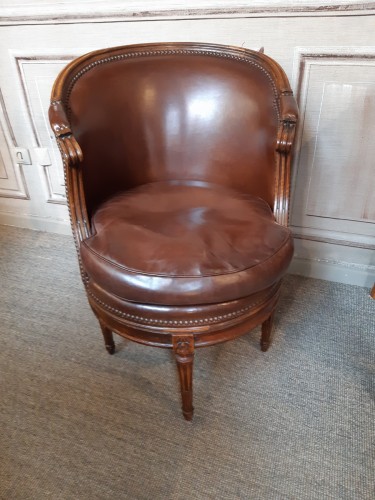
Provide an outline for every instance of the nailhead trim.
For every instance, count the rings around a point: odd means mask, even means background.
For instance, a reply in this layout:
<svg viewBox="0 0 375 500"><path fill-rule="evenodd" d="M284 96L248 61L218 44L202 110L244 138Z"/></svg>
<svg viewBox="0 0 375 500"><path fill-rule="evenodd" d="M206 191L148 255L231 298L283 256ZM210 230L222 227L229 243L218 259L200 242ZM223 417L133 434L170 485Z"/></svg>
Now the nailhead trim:
<svg viewBox="0 0 375 500"><path fill-rule="evenodd" d="M197 326L216 323L231 319L240 316L265 300L264 298L253 303L236 311L221 315L206 318L191 320L164 320L144 317L124 312L117 309L105 303L89 290L87 290L88 295L94 299L101 307L116 315L136 322L164 326L169 326L173 327L182 326Z"/></svg>
<svg viewBox="0 0 375 500"><path fill-rule="evenodd" d="M161 50L149 51L133 52L111 56L92 62L83 68L75 75L71 81L66 94L66 103L68 103L72 89L78 79L90 70L99 65L125 59L140 57L174 55L202 55L221 58L231 59L255 66L265 74L269 80L274 93L274 98L273 107L275 108L279 121L280 119L279 98L276 86L274 80L268 71L262 66L256 62L246 57L237 56L227 53L195 49L178 49L176 50Z"/></svg>
<svg viewBox="0 0 375 500"><path fill-rule="evenodd" d="M85 286L88 282L89 278L83 267L79 249L80 242L77 240L76 233L76 229L73 223L71 207L71 199L70 194L68 188L67 177L67 173L69 166L61 149L60 140L56 140L59 149L63 164L64 178L65 192L67 204L70 223L71 228L74 242L77 254L79 267L82 280ZM76 219L77 225L79 225L79 221Z"/></svg>

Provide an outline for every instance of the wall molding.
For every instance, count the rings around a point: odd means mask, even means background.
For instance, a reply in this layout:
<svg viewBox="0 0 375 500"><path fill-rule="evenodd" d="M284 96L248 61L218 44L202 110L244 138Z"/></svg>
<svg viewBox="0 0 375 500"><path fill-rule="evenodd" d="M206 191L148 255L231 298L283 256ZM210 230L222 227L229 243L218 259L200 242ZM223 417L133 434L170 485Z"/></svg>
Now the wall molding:
<svg viewBox="0 0 375 500"><path fill-rule="evenodd" d="M3 5L0 9L0 25L53 24L108 22L184 19L215 18L281 17L328 16L354 16L375 15L375 2L371 1L366 2L355 0L350 2L343 0L320 1L302 0L272 0L232 2L228 0L208 0L201 2L177 0L167 0L155 7L155 3L150 0L129 0L125 3L121 0L96 1L86 2L81 0L75 3L65 0L53 3L39 0L29 4L23 4L19 1Z"/></svg>
<svg viewBox="0 0 375 500"><path fill-rule="evenodd" d="M296 96L300 111L300 117L301 121L297 131L296 142L296 151L293 164L293 173L292 212L295 198L294 193L297 187L297 179L299 174L300 160L305 127L306 108L309 90L311 69L314 65L323 66L340 66L344 65L355 66L375 66L375 46L352 46L322 47L316 46L314 47L295 47L294 54L293 73L291 83ZM296 238L365 249L375 249L375 238L369 234L365 234L313 227L308 224L297 225L292 222L291 227ZM355 221L364 224L375 224L371 221Z"/></svg>
<svg viewBox="0 0 375 500"><path fill-rule="evenodd" d="M375 250L375 237L363 235L350 233L350 235L353 239L351 240L347 238L345 240L345 234L329 230L325 230L321 229L317 230L313 228L308 228L308 233L302 227L291 226L294 238L304 240L308 240L321 242L330 244L346 246L356 248Z"/></svg>
<svg viewBox="0 0 375 500"><path fill-rule="evenodd" d="M17 146L15 136L11 125L2 93L0 88L0 143L4 147L3 151L0 151L0 166L4 173L4 176L0 176L0 197L26 200L30 199L22 165L17 164L13 160L12 149Z"/></svg>
<svg viewBox="0 0 375 500"><path fill-rule="evenodd" d="M325 47L316 46L310 47L303 47L297 46L294 50L293 72L291 82L292 87L299 102L299 105L302 106L306 104L306 94L310 68L314 64L332 64L332 62L345 62L352 65L356 64L360 65L364 62L375 60L375 46L347 46Z"/></svg>
<svg viewBox="0 0 375 500"><path fill-rule="evenodd" d="M70 223L68 219L68 210L66 206L66 219L53 219L50 217L45 217L35 216L31 214L19 214L8 211L0 210L0 225L13 226L38 231L49 232L71 236L72 234Z"/></svg>
<svg viewBox="0 0 375 500"><path fill-rule="evenodd" d="M345 262L321 259L294 257L289 269L288 273L304 276L310 278L319 279L364 287L371 288L375 281L375 266L356 264Z"/></svg>
<svg viewBox="0 0 375 500"><path fill-rule="evenodd" d="M58 54L47 52L45 54L15 51L10 51L10 54L16 67L23 99L34 143L36 148L47 148L51 155L51 165L40 165L40 171L46 191L46 203L52 203L66 205L65 191L62 193L55 188L57 182L56 173L53 169L60 168L62 173L62 165L60 155L54 154L54 139L51 139L51 135L49 125L47 121L43 122L42 128L38 127L36 121L31 102L32 101L31 90L29 86L30 82L25 71L31 65L35 65L60 64L65 65L79 55L77 54ZM33 78L33 83L37 85L37 79ZM40 136L44 131L44 139ZM45 114L48 114L46 109Z"/></svg>

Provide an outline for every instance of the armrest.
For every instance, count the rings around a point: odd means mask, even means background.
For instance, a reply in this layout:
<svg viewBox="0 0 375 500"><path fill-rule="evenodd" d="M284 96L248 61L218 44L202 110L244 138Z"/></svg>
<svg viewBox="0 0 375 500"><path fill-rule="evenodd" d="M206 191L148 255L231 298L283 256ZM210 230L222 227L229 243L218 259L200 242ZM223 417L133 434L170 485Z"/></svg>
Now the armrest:
<svg viewBox="0 0 375 500"><path fill-rule="evenodd" d="M286 121L296 123L298 118L298 109L297 104L293 95L291 92L281 94L280 99L280 103L281 119L284 123Z"/></svg>
<svg viewBox="0 0 375 500"><path fill-rule="evenodd" d="M290 153L293 143L295 135L296 124L298 119L298 108L294 97L291 91L287 91L282 93L280 97L280 115L281 113L280 123L277 140L276 150L280 153L286 155Z"/></svg>
<svg viewBox="0 0 375 500"><path fill-rule="evenodd" d="M54 133L63 158L70 166L78 165L83 159L82 151L78 143L74 137L71 130L70 125L61 101L52 101L49 110L49 118L52 129Z"/></svg>

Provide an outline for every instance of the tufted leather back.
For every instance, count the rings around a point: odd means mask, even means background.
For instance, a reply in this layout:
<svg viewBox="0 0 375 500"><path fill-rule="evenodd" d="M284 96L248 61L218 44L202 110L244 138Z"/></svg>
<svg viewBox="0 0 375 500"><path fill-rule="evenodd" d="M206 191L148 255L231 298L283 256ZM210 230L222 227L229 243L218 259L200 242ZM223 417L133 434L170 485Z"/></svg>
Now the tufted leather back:
<svg viewBox="0 0 375 500"><path fill-rule="evenodd" d="M64 103L72 131L83 152L82 173L87 206L90 215L108 197L122 190L148 183L169 180L186 181L193 180L224 185L263 198L272 206L274 201L275 181L275 150L279 119L277 82L267 62L268 58L255 52L216 46L203 47L196 44L173 44L173 50L167 45L131 46L101 51L82 58L67 72L63 84Z"/></svg>

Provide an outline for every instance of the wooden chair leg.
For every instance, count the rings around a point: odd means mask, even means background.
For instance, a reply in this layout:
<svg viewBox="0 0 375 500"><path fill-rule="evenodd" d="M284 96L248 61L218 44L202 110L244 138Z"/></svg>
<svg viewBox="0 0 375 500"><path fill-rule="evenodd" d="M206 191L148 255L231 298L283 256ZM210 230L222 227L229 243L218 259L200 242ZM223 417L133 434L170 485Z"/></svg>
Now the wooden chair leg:
<svg viewBox="0 0 375 500"><path fill-rule="evenodd" d="M262 323L261 332L262 330L261 339L261 343L260 341L261 349L264 353L265 352L267 351L271 344L271 337L273 325L274 316L274 312L272 312L268 319Z"/></svg>
<svg viewBox="0 0 375 500"><path fill-rule="evenodd" d="M115 353L115 344L113 338L113 334L111 330L107 327L100 321L99 322L103 336L106 350L111 355Z"/></svg>
<svg viewBox="0 0 375 500"><path fill-rule="evenodd" d="M192 388L193 382L192 378L193 374L194 343L194 339L193 335L172 335L173 348L176 359L180 382L182 401L182 411L185 418L188 421L192 420L194 408L192 402L193 396L193 392Z"/></svg>

